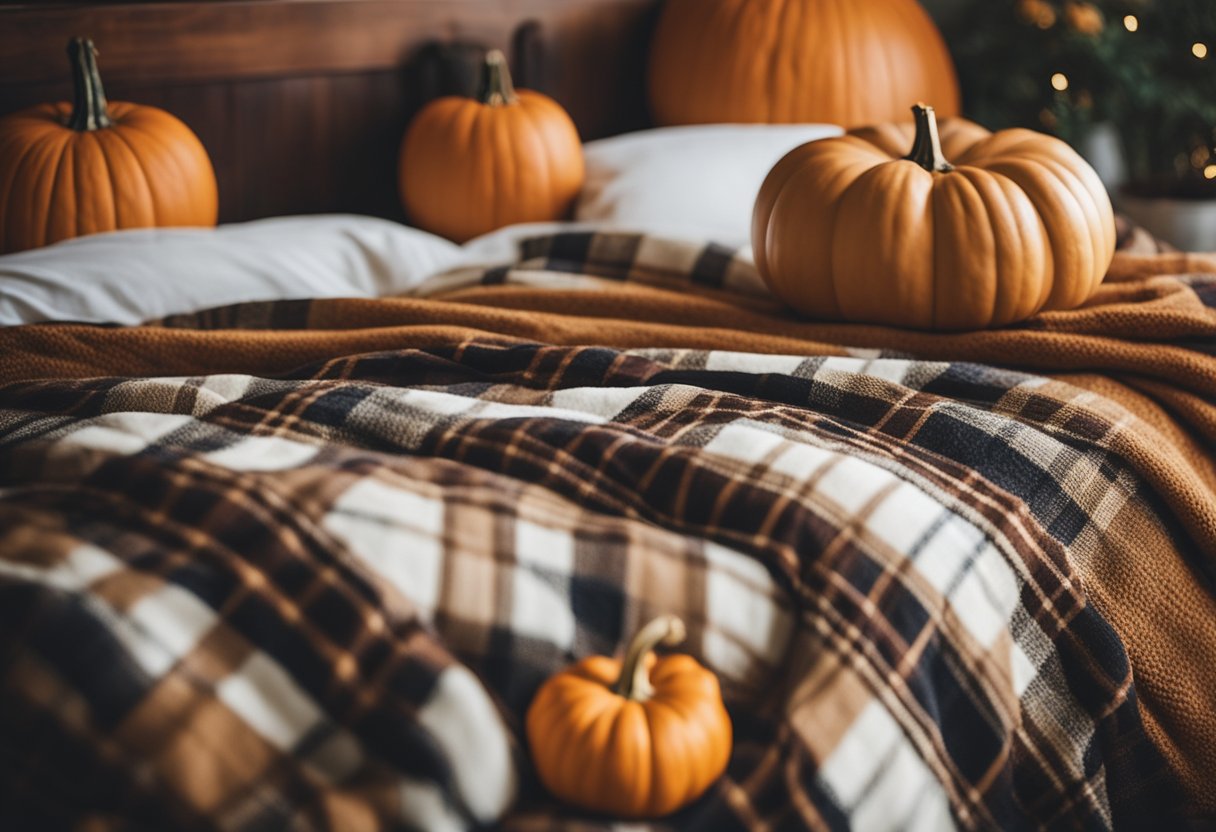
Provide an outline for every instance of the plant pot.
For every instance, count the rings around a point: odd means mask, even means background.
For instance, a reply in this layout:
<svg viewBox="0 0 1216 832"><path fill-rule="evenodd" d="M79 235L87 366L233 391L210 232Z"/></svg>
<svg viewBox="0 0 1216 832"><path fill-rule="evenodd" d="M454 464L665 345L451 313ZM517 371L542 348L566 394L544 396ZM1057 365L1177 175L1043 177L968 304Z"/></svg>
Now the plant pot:
<svg viewBox="0 0 1216 832"><path fill-rule="evenodd" d="M1076 143L1077 150L1092 166L1107 189L1113 192L1127 181L1127 168L1118 132L1116 126L1110 122L1102 122L1091 127L1082 135Z"/></svg>
<svg viewBox="0 0 1216 832"><path fill-rule="evenodd" d="M1142 226L1156 236L1185 251L1216 252L1216 200L1191 199L1149 198L1129 195L1126 191L1119 191L1116 196L1117 208L1134 222Z"/></svg>

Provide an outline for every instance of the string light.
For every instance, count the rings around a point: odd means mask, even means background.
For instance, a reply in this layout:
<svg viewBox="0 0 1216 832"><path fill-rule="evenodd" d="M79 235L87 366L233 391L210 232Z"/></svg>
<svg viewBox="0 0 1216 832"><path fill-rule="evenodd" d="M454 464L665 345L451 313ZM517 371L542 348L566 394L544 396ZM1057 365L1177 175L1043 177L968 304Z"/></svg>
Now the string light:
<svg viewBox="0 0 1216 832"><path fill-rule="evenodd" d="M1138 31L1139 25L1138 19L1135 15L1129 14L1124 17L1123 22L1125 27L1128 32L1134 32Z"/></svg>
<svg viewBox="0 0 1216 832"><path fill-rule="evenodd" d="M1056 91L1063 92L1069 88L1069 81L1067 77L1064 73L1056 72L1051 79L1051 85Z"/></svg>
<svg viewBox="0 0 1216 832"><path fill-rule="evenodd" d="M1211 164L1204 168L1203 172L1204 176L1207 180L1216 180L1216 164Z"/></svg>
<svg viewBox="0 0 1216 832"><path fill-rule="evenodd" d="M1195 57L1201 60L1206 59L1209 51L1207 45L1201 42L1195 42L1192 47L1192 52Z"/></svg>

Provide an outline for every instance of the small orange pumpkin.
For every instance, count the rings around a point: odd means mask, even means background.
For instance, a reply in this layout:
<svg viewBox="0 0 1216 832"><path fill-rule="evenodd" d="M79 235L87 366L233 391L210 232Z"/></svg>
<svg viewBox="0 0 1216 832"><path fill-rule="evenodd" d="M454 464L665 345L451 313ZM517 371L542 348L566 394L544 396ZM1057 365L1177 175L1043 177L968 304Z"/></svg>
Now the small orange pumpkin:
<svg viewBox="0 0 1216 832"><path fill-rule="evenodd" d="M940 134L932 107L915 106L916 125L883 125L800 146L782 159L768 175L755 204L752 235L757 267L772 291L794 309L808 317L940 330L976 329L1015 323L1044 310L1074 309L1088 299L1102 281L1112 261L1117 239L1110 197L1093 169L1066 142L1022 128L993 133L965 120L946 121Z"/></svg>
<svg viewBox="0 0 1216 832"><path fill-rule="evenodd" d="M486 57L483 90L479 100L448 96L430 103L418 114L408 131L401 147L399 177L401 194L407 214L417 226L461 243L510 224L560 220L568 214L584 182L585 170L581 143L576 127L561 106L541 93L514 89L503 53L494 49Z"/></svg>
<svg viewBox="0 0 1216 832"><path fill-rule="evenodd" d="M74 103L43 104L0 118L0 252L11 252L41 246L72 237L120 229L159 226L215 226L218 212L217 182L209 157L195 134L178 119L159 108L106 100L96 62L96 51L91 40L75 37L68 46L75 88Z"/></svg>
<svg viewBox="0 0 1216 832"><path fill-rule="evenodd" d="M837 124L847 128L900 119L909 100L936 100L944 115L958 115L961 100L956 72L942 36L925 10L914 0L666 0L651 47L649 86L652 110L659 125L728 122L795 123L816 122Z"/></svg>
<svg viewBox="0 0 1216 832"><path fill-rule="evenodd" d="M602 656L589 657L549 679L541 687L528 710L526 728L535 767L546 788L564 802L596 812L633 819L655 818L670 814L701 796L724 772L731 754L732 730L716 677L689 655L674 654L656 660L652 651L659 643L671 645L684 641L685 627L677 617L668 615L654 620L635 634L622 661Z"/></svg>

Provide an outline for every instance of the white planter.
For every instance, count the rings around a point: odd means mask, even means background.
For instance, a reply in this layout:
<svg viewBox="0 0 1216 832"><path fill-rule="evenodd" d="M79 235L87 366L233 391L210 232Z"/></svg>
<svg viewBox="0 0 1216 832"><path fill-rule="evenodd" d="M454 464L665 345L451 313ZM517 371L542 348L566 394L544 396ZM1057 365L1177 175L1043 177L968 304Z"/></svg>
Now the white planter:
<svg viewBox="0 0 1216 832"><path fill-rule="evenodd" d="M1125 183L1127 178L1126 165L1118 133L1114 125L1107 121L1093 126L1077 143L1077 149L1096 171L1103 183L1112 193Z"/></svg>
<svg viewBox="0 0 1216 832"><path fill-rule="evenodd" d="M1185 251L1216 252L1216 200L1190 200L1134 197L1120 191L1116 196L1116 207L1132 220L1160 238Z"/></svg>

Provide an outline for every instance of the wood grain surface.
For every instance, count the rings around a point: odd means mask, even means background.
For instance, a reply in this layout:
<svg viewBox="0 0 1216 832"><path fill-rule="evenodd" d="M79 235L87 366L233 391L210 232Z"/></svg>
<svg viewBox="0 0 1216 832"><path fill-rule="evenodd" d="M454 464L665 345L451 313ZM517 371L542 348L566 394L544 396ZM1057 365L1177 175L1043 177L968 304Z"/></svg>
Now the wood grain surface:
<svg viewBox="0 0 1216 832"><path fill-rule="evenodd" d="M429 98L452 88L462 69L436 67L438 44L504 48L511 57L519 85L551 94L570 111L585 141L646 126L645 79L647 47L658 6L657 0L194 0L189 2L0 4L0 115L43 101L70 99L65 45L70 37L81 34L95 40L108 97L164 107L191 125L211 154L219 178L222 222L293 213L356 212L401 219L396 187L397 150L411 115ZM468 50L446 50L447 60L468 60Z"/></svg>

